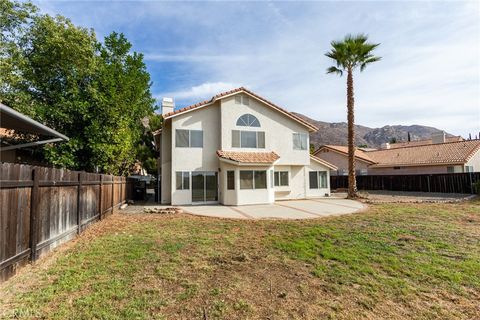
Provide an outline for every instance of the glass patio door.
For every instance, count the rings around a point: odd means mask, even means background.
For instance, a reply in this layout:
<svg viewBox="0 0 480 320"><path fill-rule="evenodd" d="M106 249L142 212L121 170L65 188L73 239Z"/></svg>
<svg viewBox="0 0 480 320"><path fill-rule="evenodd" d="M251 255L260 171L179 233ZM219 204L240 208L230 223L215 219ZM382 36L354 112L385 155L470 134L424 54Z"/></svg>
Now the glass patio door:
<svg viewBox="0 0 480 320"><path fill-rule="evenodd" d="M218 202L218 181L216 172L192 172L192 202Z"/></svg>

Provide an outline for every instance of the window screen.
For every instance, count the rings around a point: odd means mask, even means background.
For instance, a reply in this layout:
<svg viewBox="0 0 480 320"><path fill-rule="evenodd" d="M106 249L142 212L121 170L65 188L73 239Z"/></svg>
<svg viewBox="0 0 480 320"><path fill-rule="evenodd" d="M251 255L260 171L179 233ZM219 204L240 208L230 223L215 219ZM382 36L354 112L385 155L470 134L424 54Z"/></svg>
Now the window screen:
<svg viewBox="0 0 480 320"><path fill-rule="evenodd" d="M320 188L327 188L327 172L323 171L319 171L321 172L317 172L319 173L320 183Z"/></svg>
<svg viewBox="0 0 480 320"><path fill-rule="evenodd" d="M259 132L261 131L257 132L257 148L265 148L265 132Z"/></svg>
<svg viewBox="0 0 480 320"><path fill-rule="evenodd" d="M189 181L190 179L189 172L183 172L179 171L181 172L176 172L176 189L179 190L188 190L189 188Z"/></svg>
<svg viewBox="0 0 480 320"><path fill-rule="evenodd" d="M288 186L289 184L289 175L288 171L277 171L274 173L275 177L274 182L275 180L275 186Z"/></svg>
<svg viewBox="0 0 480 320"><path fill-rule="evenodd" d="M199 130L190 130L190 147L203 147L203 131Z"/></svg>
<svg viewBox="0 0 480 320"><path fill-rule="evenodd" d="M241 131L241 147L244 148L256 148L257 146L257 139L256 132L252 131Z"/></svg>
<svg viewBox="0 0 480 320"><path fill-rule="evenodd" d="M267 187L267 178L266 171L254 171L254 179L255 189L266 189Z"/></svg>
<svg viewBox="0 0 480 320"><path fill-rule="evenodd" d="M234 190L235 188L235 183L234 179L235 173L234 171L227 171L227 190Z"/></svg>
<svg viewBox="0 0 480 320"><path fill-rule="evenodd" d="M240 131L238 130L232 130L232 147L240 147Z"/></svg>
<svg viewBox="0 0 480 320"><path fill-rule="evenodd" d="M293 133L293 149L296 150L307 150L308 140L308 135L304 133Z"/></svg>
<svg viewBox="0 0 480 320"><path fill-rule="evenodd" d="M189 147L189 130L176 129L176 147Z"/></svg>
<svg viewBox="0 0 480 320"><path fill-rule="evenodd" d="M310 189L318 189L318 175L316 171L310 171L309 174L309 185Z"/></svg>
<svg viewBox="0 0 480 320"><path fill-rule="evenodd" d="M253 171L240 171L240 189L253 189Z"/></svg>

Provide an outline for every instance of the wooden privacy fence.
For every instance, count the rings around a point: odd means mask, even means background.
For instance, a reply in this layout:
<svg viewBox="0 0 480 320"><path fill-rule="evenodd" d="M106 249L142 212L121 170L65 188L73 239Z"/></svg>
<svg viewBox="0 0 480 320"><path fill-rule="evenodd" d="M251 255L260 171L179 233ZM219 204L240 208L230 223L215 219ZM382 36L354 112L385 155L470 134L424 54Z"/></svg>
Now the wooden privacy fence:
<svg viewBox="0 0 480 320"><path fill-rule="evenodd" d="M17 268L30 261L35 261L43 254L51 250L60 244L74 238L76 234L80 234L89 224L102 219L127 200L131 194L125 177L73 171L68 170L7 163L0 163L0 283L15 274Z"/></svg>
<svg viewBox="0 0 480 320"><path fill-rule="evenodd" d="M473 185L475 182L480 181L480 171L473 173L462 173L440 174L412 175L376 175L356 176L358 190L379 190L402 191L433 192L446 193L459 193L470 194L476 192ZM348 188L348 176L330 176L330 183L331 189Z"/></svg>

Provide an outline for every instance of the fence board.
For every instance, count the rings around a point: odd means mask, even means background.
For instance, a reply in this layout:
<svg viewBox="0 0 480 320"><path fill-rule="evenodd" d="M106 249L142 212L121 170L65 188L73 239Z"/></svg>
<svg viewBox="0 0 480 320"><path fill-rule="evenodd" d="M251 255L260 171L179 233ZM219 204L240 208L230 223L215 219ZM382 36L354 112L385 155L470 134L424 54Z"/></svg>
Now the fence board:
<svg viewBox="0 0 480 320"><path fill-rule="evenodd" d="M100 219L101 214L111 214L114 208L127 200L127 182L125 178L99 174L73 171L68 170L7 163L0 163L0 283L14 275L17 268L51 250L60 244L74 238L77 230L82 231L90 224ZM83 181L80 185L79 176Z"/></svg>
<svg viewBox="0 0 480 320"><path fill-rule="evenodd" d="M476 181L480 181L480 171L473 173L462 173L440 174L418 175L392 175L356 176L358 190L378 190L401 191L424 192L453 193L457 193L470 194L475 192L473 185ZM330 183L331 189L348 188L348 176L330 176Z"/></svg>

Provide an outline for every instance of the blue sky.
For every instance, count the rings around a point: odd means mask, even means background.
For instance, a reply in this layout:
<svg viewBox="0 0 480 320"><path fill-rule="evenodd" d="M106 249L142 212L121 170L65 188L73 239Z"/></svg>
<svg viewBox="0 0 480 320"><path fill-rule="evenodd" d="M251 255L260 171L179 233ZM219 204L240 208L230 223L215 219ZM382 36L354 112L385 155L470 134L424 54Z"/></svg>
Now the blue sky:
<svg viewBox="0 0 480 320"><path fill-rule="evenodd" d="M153 82L152 91L155 97L172 96L178 108L206 99L217 93L243 85L289 110L299 112L318 120L333 122L346 121L345 98L345 79L325 74L325 70L331 63L323 54L328 51L331 40L340 39L347 33L367 33L372 42L382 43L376 52L384 59L354 76L356 95L356 123L373 127L398 124L422 124L444 129L451 133L466 136L480 132L480 2L439 2L435 1L371 2L180 2L138 1L35 1L44 13L65 15L78 25L94 28L98 38L102 38L112 31L123 32L133 44L133 50L143 53Z"/></svg>

